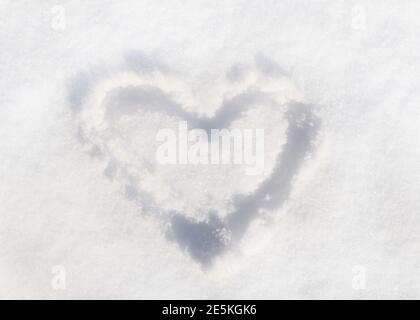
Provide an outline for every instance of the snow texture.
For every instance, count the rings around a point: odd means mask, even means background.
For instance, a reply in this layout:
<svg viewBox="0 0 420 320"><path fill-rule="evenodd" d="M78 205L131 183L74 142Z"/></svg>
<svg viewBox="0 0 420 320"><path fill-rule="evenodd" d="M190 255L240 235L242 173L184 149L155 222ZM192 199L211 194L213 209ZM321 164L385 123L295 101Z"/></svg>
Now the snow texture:
<svg viewBox="0 0 420 320"><path fill-rule="evenodd" d="M420 3L416 1L311 1L307 0L157 1L78 1L0 1L0 298L60 298L215 299L349 298L353 299L420 298L420 108L420 59ZM245 175L246 165L163 165L156 163L156 132L161 128L177 128L179 121L187 121L190 129L265 129L264 174L253 176Z"/></svg>

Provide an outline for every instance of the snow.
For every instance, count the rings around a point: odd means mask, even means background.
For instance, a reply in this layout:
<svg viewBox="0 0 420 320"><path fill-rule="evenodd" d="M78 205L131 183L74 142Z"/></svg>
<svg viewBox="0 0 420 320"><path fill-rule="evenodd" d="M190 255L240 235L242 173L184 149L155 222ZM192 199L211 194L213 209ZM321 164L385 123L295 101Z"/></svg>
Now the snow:
<svg viewBox="0 0 420 320"><path fill-rule="evenodd" d="M142 299L325 298L420 298L420 163L419 58L420 3L416 1L258 1L254 0L210 1L95 1L0 1L0 298L138 298ZM213 208L223 220L235 207L232 196L253 191L275 171L275 155L299 143L287 137L288 122L283 109L267 111L266 105L249 111L233 124L239 127L265 126L268 135L265 148L269 152L264 179L242 175L243 168L202 168L173 170L161 167L152 175L146 162L138 162L136 145L141 145L142 157L151 157L153 134L159 124L175 125L172 116L144 112L136 116L124 116L116 134L100 114L105 106L128 104L125 90L140 80L181 94L182 110L214 117L225 96L235 96L245 85L234 85L242 70L249 71L251 84L280 100L301 100L319 120L319 129L311 138L315 147L304 151L304 159L289 182L280 206L268 207L258 202L262 213L246 222L246 231L235 243L212 255L209 264L191 251L193 240L184 217L203 222ZM187 233L183 239L167 233L171 210L180 211ZM108 82L122 89L122 94L99 99L99 111L90 112L95 104L86 97L102 97L101 85ZM65 267L65 289L56 289L52 284L56 265ZM266 195L268 204L280 199L279 188ZM64 8L66 22L62 29L55 19ZM127 188L128 179L135 179L137 189ZM127 169L128 175L112 175L121 168ZM116 157L116 169L107 165ZM205 222L194 231L207 230ZM97 143L109 152L95 148Z"/></svg>

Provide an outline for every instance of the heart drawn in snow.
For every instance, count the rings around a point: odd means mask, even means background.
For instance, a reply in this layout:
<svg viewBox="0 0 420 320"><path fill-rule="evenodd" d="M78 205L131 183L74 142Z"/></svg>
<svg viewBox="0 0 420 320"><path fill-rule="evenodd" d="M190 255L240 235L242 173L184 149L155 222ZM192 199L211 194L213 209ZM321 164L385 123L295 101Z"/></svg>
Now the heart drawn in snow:
<svg viewBox="0 0 420 320"><path fill-rule="evenodd" d="M167 238L175 242L195 260L206 266L215 258L242 239L251 223L266 212L271 212L281 207L291 192L293 178L297 176L304 162L311 155L320 123L309 105L304 103L302 96L282 70L270 60L258 56L251 65L237 65L231 68L226 76L211 83L191 83L154 60L141 55L128 55L126 68L112 72L84 73L70 83L70 100L83 142L93 154L103 160L105 175L123 188L126 196L140 207L142 211L154 216L165 225ZM161 165L156 160L156 134L160 128L176 128L179 121L186 121L189 130L199 128L209 132L213 129L251 128L263 128L265 133L264 173L254 176L247 176L243 165Z"/></svg>

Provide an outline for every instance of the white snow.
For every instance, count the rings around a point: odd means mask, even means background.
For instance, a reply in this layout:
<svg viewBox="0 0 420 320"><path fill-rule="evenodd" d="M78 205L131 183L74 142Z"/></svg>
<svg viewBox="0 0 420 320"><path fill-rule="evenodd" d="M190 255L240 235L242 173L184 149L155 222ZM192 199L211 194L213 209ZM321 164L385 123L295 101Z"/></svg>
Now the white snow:
<svg viewBox="0 0 420 320"><path fill-rule="evenodd" d="M350 1L268 0L196 1L96 0L14 1L0 0L0 298L142 298L157 299L270 298L420 298L420 95L420 1ZM251 219L246 232L236 243L212 258L212 265L205 267L164 232L171 221L166 213L172 208L198 220L207 218L208 210L216 209L223 218L231 209L232 194L254 190L260 182L241 175L241 169L163 170L146 177L147 163L140 163L125 143L132 134L132 147L141 144L146 155L151 156L150 142L159 123L174 124L174 118L146 113L137 117L125 116L117 136L106 124L101 132L88 133L88 138L101 140L111 152L102 157L80 130L80 114L94 103L83 100L105 79L111 79L116 87L125 88L138 80L119 80L120 72L128 68L131 72L152 73L163 69L162 82L145 81L160 88L181 85L177 92L192 91L191 96L182 96L184 109L212 116L220 106L224 94L229 95L226 75L234 79L241 70L251 70L251 83L279 99L301 99L321 121L315 145L292 180L286 202L274 209L262 208L261 218ZM281 153L287 141L284 111L269 113L253 109L234 125L241 126L265 125L280 141L268 137L266 148L272 154L268 166L272 168L277 146ZM106 165L118 151L132 153L120 158L129 174L123 178L111 174L115 169ZM53 268L58 265L66 269L66 289L55 289ZM283 79L287 88L280 92L269 84L270 72ZM127 188L127 176L142 184L140 195ZM67 25L62 30L54 23L63 8ZM99 112L89 115L86 128L96 123ZM157 202L147 201L149 193L157 197ZM116 96L117 106L126 103ZM259 73L267 75L257 81Z"/></svg>

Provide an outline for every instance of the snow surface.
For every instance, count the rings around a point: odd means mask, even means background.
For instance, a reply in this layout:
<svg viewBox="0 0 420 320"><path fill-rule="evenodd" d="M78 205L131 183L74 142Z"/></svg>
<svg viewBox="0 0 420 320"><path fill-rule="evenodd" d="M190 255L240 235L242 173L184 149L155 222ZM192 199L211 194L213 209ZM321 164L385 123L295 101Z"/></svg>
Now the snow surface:
<svg viewBox="0 0 420 320"><path fill-rule="evenodd" d="M420 99L420 3L416 1L308 1L298 0L128 1L12 1L0 0L0 298L147 298L151 299L278 298L420 298L420 112L417 104ZM255 98L259 105L243 115L235 114L234 127L265 127L272 135L267 137L267 169L262 179L243 176L243 168L200 168L173 170L150 165L154 132L162 123L169 126L175 123L163 99L135 89L139 81L179 93L183 111L212 118L226 97L236 97L249 86L261 90L265 96L245 95L244 104ZM249 202L255 210L250 217L233 198L236 193L248 195L276 176L276 155L289 153L289 175L263 195L277 205L261 205L262 199ZM297 100L317 123L315 131L305 123L308 143L299 154L301 139L293 140L293 116L287 120L285 109L268 110L265 98L288 103ZM212 209L231 231L234 220L247 227L227 247L210 247L210 258L200 239L213 226L208 215ZM137 114L119 114L119 106L129 110L134 98L165 109L164 115L143 111ZM66 288L58 291L52 284L54 266L66 268ZM65 9L66 27L58 30L53 23L58 9ZM110 82L113 89L105 96L102 84ZM361 269L365 278L362 287L357 285ZM111 119L100 113L110 109ZM229 212L240 212L232 219Z"/></svg>

